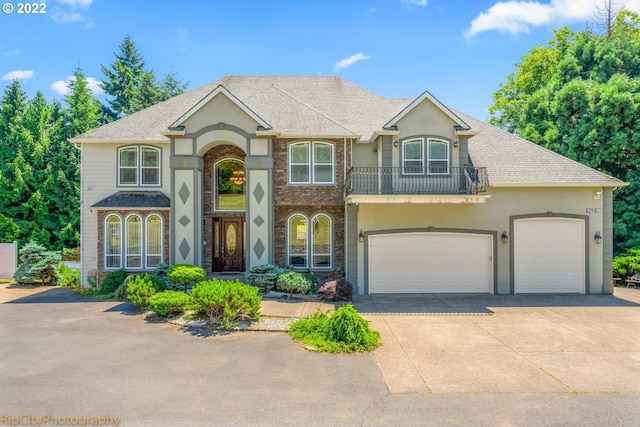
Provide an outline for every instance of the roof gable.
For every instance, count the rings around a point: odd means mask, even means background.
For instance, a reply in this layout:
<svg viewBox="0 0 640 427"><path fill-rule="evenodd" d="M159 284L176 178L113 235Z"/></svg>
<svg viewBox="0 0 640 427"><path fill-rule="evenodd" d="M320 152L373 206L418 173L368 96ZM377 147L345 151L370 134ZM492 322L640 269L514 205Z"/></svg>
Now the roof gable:
<svg viewBox="0 0 640 427"><path fill-rule="evenodd" d="M459 117L427 91L426 91L407 106L383 126L383 128L387 129L397 125L398 122L404 117L425 101L428 101L440 110L453 121L456 126L466 130L470 129L469 125L466 123Z"/></svg>
<svg viewBox="0 0 640 427"><path fill-rule="evenodd" d="M185 122L212 101L216 96L224 96L255 121L260 126L267 129L272 128L269 124L259 116L224 87L220 84L212 91L195 105L169 126L169 129L178 128L184 126Z"/></svg>

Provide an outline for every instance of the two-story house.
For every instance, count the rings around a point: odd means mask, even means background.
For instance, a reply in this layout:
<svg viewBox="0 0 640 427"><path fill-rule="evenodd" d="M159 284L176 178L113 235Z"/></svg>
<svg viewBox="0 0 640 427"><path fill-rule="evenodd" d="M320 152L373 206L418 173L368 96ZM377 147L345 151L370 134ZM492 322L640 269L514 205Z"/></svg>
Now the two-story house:
<svg viewBox="0 0 640 427"><path fill-rule="evenodd" d="M612 223L612 193L622 182L449 108L427 92L415 99L387 99L338 77L229 76L141 111L72 139L82 152L82 276L103 275L120 268L134 272L151 270L159 263L190 263L203 266L208 272L245 271L252 266L268 263L316 272L321 276L345 275L359 293L409 292L478 293L611 293Z"/></svg>

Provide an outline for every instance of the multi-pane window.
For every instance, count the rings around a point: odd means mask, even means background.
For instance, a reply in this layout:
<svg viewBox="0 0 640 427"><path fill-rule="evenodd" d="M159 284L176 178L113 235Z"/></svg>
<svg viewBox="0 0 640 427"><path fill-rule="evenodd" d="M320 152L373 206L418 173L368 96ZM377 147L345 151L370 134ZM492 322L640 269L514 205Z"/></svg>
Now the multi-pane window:
<svg viewBox="0 0 640 427"><path fill-rule="evenodd" d="M335 165L333 144L315 141L307 141L290 144L289 149L289 182L293 184L330 184L334 183L334 171Z"/></svg>
<svg viewBox="0 0 640 427"><path fill-rule="evenodd" d="M405 141L402 144L402 173L408 175L437 174L449 174L449 143L443 140L431 138L425 139L419 138Z"/></svg>
<svg viewBox="0 0 640 427"><path fill-rule="evenodd" d="M121 265L122 250L121 245L121 238L122 230L120 217L116 215L109 215L105 221L104 235L105 249L105 268L113 268L118 269Z"/></svg>
<svg viewBox="0 0 640 427"><path fill-rule="evenodd" d="M118 185L125 186L156 186L160 185L160 149L152 147L127 147L119 149L118 156Z"/></svg>
<svg viewBox="0 0 640 427"><path fill-rule="evenodd" d="M104 239L105 269L152 269L162 262L163 257L164 233L162 216L153 212L144 219L139 215L133 214L126 217L124 221L116 214L111 214L106 217L104 225Z"/></svg>
<svg viewBox="0 0 640 427"><path fill-rule="evenodd" d="M332 268L332 222L330 217L324 214L318 214L314 216L309 220L305 215L299 214L294 214L289 218L287 226L288 230L287 254L288 264L292 265L296 268L311 268L315 269L328 268Z"/></svg>

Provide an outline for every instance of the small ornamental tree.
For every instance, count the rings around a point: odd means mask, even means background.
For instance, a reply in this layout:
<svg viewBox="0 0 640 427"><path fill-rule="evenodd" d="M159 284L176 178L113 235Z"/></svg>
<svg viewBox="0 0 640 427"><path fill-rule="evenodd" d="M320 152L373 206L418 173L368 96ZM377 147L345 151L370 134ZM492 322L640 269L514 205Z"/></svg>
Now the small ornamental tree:
<svg viewBox="0 0 640 427"><path fill-rule="evenodd" d="M14 274L14 280L20 284L53 284L57 282L56 268L61 260L61 256L59 252L55 251L48 251L44 246L31 242L24 246L20 251L20 264Z"/></svg>
<svg viewBox="0 0 640 427"><path fill-rule="evenodd" d="M289 297L292 298L294 292L302 293L306 293L310 290L312 285L311 281L301 274L294 271L290 271L279 276L278 275L277 286L281 291L289 292Z"/></svg>
<svg viewBox="0 0 640 427"><path fill-rule="evenodd" d="M174 264L167 271L167 276L170 281L176 284L184 286L185 293L192 283L197 283L206 280L206 271L202 268L194 265L186 264Z"/></svg>

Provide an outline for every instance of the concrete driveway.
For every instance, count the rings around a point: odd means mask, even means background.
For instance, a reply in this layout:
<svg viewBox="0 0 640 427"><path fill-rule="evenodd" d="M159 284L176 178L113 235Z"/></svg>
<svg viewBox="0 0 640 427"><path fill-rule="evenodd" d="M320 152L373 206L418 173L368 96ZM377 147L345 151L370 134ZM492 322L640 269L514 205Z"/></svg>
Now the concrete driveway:
<svg viewBox="0 0 640 427"><path fill-rule="evenodd" d="M117 417L120 426L362 426L366 427L407 426L633 426L640 426L640 396L638 335L640 291L616 289L616 297L544 297L540 298L455 296L378 296L357 298L356 305L382 333L385 345L371 354L347 355L314 354L304 350L284 333L250 332L216 336L167 324L150 324L129 304L81 298L62 288L23 289L0 286L0 425L10 424L6 416L39 416L76 417L76 424L60 422L56 425L77 425L79 417ZM318 303L302 303L297 309L289 303L282 306L289 311L312 312Z"/></svg>
<svg viewBox="0 0 640 427"><path fill-rule="evenodd" d="M482 393L486 392L515 393L529 392L544 393L640 393L640 290L616 288L614 296L587 295L575 296L537 296L425 295L377 295L356 297L355 307L370 321L370 325L381 332L384 346L375 351L375 355L389 390L394 393Z"/></svg>

